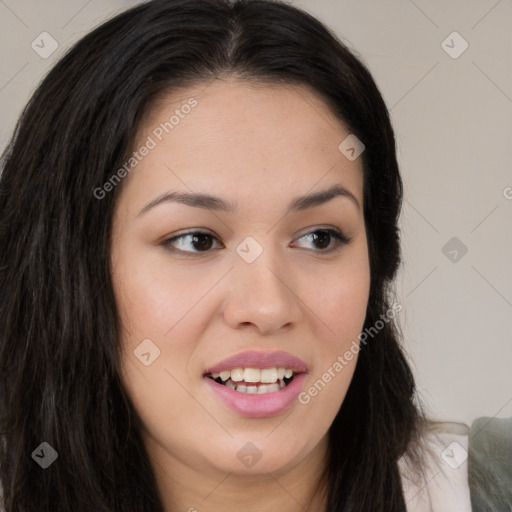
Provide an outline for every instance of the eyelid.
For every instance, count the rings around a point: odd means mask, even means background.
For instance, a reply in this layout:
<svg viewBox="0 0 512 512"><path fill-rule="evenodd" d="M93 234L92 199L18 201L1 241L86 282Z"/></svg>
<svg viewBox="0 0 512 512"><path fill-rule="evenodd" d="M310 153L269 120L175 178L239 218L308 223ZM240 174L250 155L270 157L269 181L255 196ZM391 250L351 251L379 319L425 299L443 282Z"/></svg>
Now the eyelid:
<svg viewBox="0 0 512 512"><path fill-rule="evenodd" d="M209 235L218 240L219 239L218 235L214 232L206 228L186 228L170 235L164 236L163 242L166 242L188 235L200 234Z"/></svg>
<svg viewBox="0 0 512 512"><path fill-rule="evenodd" d="M182 238L195 235L205 235L209 236L222 246L215 249L225 247L218 236L208 229L202 228L191 228L174 234L170 237L166 237L160 244L170 251L174 253L182 254L188 256L198 256L205 255L212 252L211 249L204 251L185 251L172 247L170 243ZM344 245L348 244L352 238L345 235L343 231L333 226L312 226L299 236L294 238L294 242L314 233L322 231L327 232L336 240L334 246L328 249L321 249L317 250L311 249L305 249L318 254L327 254L340 249Z"/></svg>
<svg viewBox="0 0 512 512"><path fill-rule="evenodd" d="M172 252L187 255L201 255L202 253L206 254L212 251L211 250L205 251L185 251L175 248L171 246L171 242L175 241L181 238L194 235L205 235L209 236L222 246L221 248L225 246L220 240L218 236L209 230L202 228L191 228L175 234L169 237L165 237L159 245L163 246Z"/></svg>
<svg viewBox="0 0 512 512"><path fill-rule="evenodd" d="M323 255L340 250L343 246L348 244L353 238L345 235L343 231L339 229L332 226L327 227L323 226L318 226L310 229L295 239L299 240L307 236L317 232L328 232L335 240L335 244L331 247L327 249L319 250L310 250L315 254Z"/></svg>
<svg viewBox="0 0 512 512"><path fill-rule="evenodd" d="M307 235L320 231L324 231L331 232L336 234L346 242L348 243L351 239L351 237L349 237L340 229L336 227L329 225L321 225L309 227L301 234L294 239L297 240Z"/></svg>

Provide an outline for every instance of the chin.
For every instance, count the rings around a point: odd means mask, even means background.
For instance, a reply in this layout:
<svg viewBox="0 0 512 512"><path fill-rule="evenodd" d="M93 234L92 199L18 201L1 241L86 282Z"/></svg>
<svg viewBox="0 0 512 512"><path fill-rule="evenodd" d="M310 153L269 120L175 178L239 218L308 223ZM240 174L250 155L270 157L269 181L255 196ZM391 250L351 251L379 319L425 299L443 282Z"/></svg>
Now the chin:
<svg viewBox="0 0 512 512"><path fill-rule="evenodd" d="M235 440L228 441L229 446L220 447L222 455L218 457L209 457L210 463L223 473L232 473L242 477L260 475L268 477L268 472L277 475L286 473L299 462L300 446L294 446L284 447L282 441L274 440L273 442L267 432L259 437L252 438L246 434ZM290 435L289 439L293 439Z"/></svg>

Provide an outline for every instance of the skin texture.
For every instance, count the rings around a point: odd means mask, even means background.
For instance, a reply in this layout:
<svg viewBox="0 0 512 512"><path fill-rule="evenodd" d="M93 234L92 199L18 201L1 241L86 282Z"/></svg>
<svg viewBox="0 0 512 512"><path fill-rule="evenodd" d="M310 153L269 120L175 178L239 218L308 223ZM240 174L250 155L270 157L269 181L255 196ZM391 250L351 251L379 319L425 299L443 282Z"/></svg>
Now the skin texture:
<svg viewBox="0 0 512 512"><path fill-rule="evenodd" d="M308 390L351 346L363 327L371 282L363 210L363 178L361 157L350 162L337 148L350 133L315 93L304 87L250 83L227 77L161 97L145 115L134 147L140 148L151 136L157 143L123 181L114 217L112 245L112 276L122 327L123 385L144 423L143 439L151 461L166 511L241 511L284 511L321 510L326 509L319 492L315 496L316 482L325 466L327 433L350 384L357 358L353 357L307 405L296 401L284 412L271 418L249 419L232 412L216 397L203 378L204 370L227 357L251 349L265 351L284 350L304 360L310 368L303 389ZM139 215L145 205L168 191L207 193L237 204L236 211L229 213L167 201ZM294 197L324 190L338 183L353 193L360 207L342 195L306 210L284 214ZM158 141L153 131L193 96L198 104ZM252 236L264 250L250 265L235 250L247 236ZM144 339L151 339L161 354L147 367L133 353ZM351 240L347 245L333 239L316 243L312 234L319 229L338 228ZM236 456L248 441L255 444L262 458L249 469ZM213 236L203 245L194 244L191 235L166 247L164 242L174 236L199 229ZM339 249L326 254L324 247Z"/></svg>

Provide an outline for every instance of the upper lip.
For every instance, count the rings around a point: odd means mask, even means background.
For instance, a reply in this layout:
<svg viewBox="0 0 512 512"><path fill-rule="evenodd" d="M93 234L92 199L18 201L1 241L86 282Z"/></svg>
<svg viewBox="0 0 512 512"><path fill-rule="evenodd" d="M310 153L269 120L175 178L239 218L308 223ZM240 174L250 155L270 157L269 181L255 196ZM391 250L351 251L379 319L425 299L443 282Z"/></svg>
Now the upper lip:
<svg viewBox="0 0 512 512"><path fill-rule="evenodd" d="M211 373L220 373L221 371L230 370L237 368L256 368L263 369L277 367L275 368L283 367L287 369L291 369L296 373L307 372L308 368L307 364L299 358L283 351L263 352L262 351L250 350L229 357L210 367L205 371L204 375Z"/></svg>

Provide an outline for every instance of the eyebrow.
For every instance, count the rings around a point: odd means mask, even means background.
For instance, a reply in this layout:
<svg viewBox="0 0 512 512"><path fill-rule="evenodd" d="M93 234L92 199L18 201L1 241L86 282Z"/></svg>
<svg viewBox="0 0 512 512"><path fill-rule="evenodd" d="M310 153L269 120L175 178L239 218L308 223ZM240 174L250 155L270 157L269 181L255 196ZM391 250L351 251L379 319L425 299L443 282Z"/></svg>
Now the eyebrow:
<svg viewBox="0 0 512 512"><path fill-rule="evenodd" d="M162 203L175 202L194 207L231 213L235 212L237 208L236 204L208 194L171 191L161 195L147 203L140 211L137 216L144 214ZM301 211L326 203L337 197L343 197L349 199L360 211L361 207L356 197L347 189L338 184L325 190L297 197L293 199L288 208L286 213Z"/></svg>

